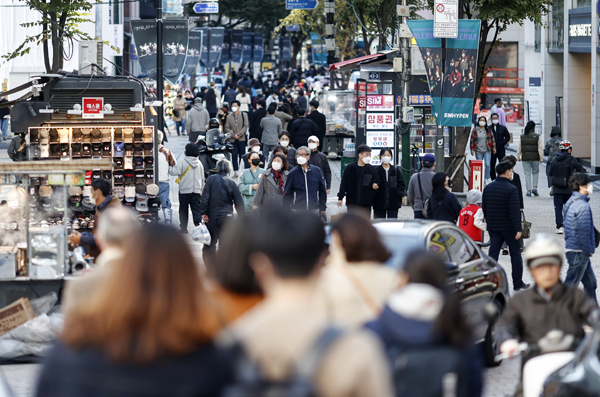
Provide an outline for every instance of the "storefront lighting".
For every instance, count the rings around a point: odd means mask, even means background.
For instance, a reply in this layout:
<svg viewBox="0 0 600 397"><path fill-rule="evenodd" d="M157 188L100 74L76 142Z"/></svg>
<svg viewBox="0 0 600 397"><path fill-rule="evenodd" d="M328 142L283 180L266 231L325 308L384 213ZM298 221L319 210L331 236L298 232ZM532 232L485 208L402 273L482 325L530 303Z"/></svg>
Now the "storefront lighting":
<svg viewBox="0 0 600 397"><path fill-rule="evenodd" d="M73 109L72 110L68 110L67 113L71 115L81 115L82 113L82 108L80 104L77 103L73 105Z"/></svg>
<svg viewBox="0 0 600 397"><path fill-rule="evenodd" d="M114 112L112 108L112 105L107 103L103 106L103 110L99 112L103 114L110 114L108 115L114 114Z"/></svg>
<svg viewBox="0 0 600 397"><path fill-rule="evenodd" d="M137 103L135 106L130 108L130 111L135 112L143 112L144 110L141 103Z"/></svg>
<svg viewBox="0 0 600 397"><path fill-rule="evenodd" d="M43 109L39 109L38 112L42 114L51 114L55 112L55 110L50 108L49 104L48 106L47 104L46 108Z"/></svg>

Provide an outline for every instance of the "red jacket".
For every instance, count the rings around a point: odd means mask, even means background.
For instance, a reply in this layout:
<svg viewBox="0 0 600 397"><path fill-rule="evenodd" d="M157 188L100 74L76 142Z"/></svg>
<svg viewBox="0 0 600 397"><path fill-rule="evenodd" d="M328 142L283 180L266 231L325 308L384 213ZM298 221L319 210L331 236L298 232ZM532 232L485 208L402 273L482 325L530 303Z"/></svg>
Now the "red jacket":
<svg viewBox="0 0 600 397"><path fill-rule="evenodd" d="M477 204L472 204L462 209L459 215L458 224L459 228L469 235L474 241L479 242L483 242L483 231L474 225L474 218L476 213L480 208Z"/></svg>

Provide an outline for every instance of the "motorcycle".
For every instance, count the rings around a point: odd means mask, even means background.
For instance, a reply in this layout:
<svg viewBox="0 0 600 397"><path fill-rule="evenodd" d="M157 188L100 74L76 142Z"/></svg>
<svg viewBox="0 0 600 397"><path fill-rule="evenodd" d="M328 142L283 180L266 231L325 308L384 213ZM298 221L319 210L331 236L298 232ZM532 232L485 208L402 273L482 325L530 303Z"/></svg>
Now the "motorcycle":
<svg viewBox="0 0 600 397"><path fill-rule="evenodd" d="M206 179L211 175L218 173L216 166L218 161L225 158L229 160L231 159L231 153L233 150L233 145L229 142L227 142L227 135L222 133L218 128L213 128L208 130L205 135L199 135L196 144L198 147L200 152L199 159L204 169Z"/></svg>

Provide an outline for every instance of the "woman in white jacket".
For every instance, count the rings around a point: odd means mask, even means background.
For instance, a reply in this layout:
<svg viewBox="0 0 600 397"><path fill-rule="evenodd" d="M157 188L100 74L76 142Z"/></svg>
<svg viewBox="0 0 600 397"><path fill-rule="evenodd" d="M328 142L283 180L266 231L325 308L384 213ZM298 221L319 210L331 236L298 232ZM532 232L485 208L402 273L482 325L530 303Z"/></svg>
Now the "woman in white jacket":
<svg viewBox="0 0 600 397"><path fill-rule="evenodd" d="M245 112L249 112L249 106L251 103L251 97L246 91L243 85L238 87L239 92L236 97L236 98L240 103L240 111Z"/></svg>

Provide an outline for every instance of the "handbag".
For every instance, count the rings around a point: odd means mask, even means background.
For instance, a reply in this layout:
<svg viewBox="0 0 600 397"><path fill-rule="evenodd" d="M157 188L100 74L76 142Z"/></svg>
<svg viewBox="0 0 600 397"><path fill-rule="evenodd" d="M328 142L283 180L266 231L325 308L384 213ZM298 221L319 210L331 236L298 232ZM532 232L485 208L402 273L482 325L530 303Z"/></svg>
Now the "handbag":
<svg viewBox="0 0 600 397"><path fill-rule="evenodd" d="M526 239L530 238L531 234L531 230L532 224L531 222L526 221L525 215L523 211L521 211L521 216L522 234L521 238Z"/></svg>
<svg viewBox="0 0 600 397"><path fill-rule="evenodd" d="M207 227L204 223L200 223L198 226L193 229L192 235L192 239L195 241L200 243L204 245L210 245L211 243L211 237Z"/></svg>

